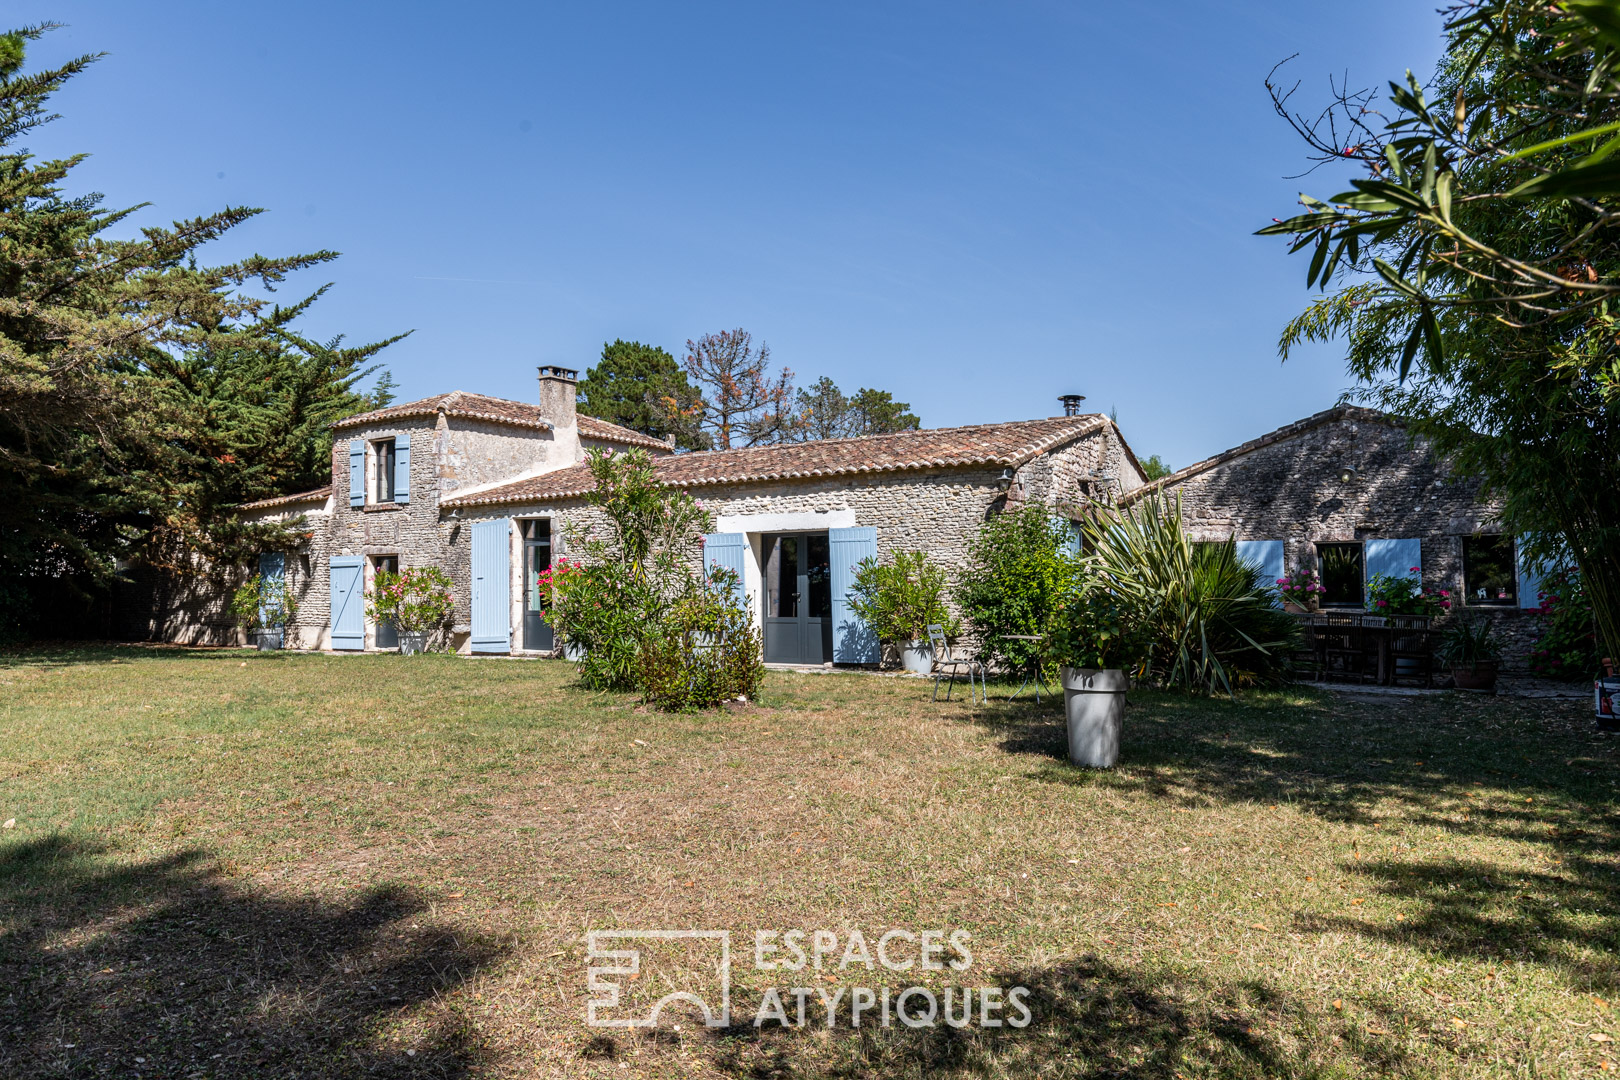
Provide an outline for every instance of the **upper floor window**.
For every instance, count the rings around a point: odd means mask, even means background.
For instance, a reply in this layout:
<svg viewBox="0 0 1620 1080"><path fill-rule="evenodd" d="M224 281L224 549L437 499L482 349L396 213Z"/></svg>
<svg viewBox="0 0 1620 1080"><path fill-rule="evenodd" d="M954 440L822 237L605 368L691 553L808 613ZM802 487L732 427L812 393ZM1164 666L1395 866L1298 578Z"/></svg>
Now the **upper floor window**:
<svg viewBox="0 0 1620 1080"><path fill-rule="evenodd" d="M361 438L348 440L349 473L349 502L351 507L359 508L367 504L405 504L410 502L410 464L411 446L410 433L402 432L391 437L369 440Z"/></svg>
<svg viewBox="0 0 1620 1080"><path fill-rule="evenodd" d="M1517 578L1513 537L1506 535L1472 535L1463 537L1464 602L1468 605L1515 606L1517 602Z"/></svg>
<svg viewBox="0 0 1620 1080"><path fill-rule="evenodd" d="M369 503L390 503L396 501L396 472L398 459L395 439L390 438L372 442L372 481Z"/></svg>

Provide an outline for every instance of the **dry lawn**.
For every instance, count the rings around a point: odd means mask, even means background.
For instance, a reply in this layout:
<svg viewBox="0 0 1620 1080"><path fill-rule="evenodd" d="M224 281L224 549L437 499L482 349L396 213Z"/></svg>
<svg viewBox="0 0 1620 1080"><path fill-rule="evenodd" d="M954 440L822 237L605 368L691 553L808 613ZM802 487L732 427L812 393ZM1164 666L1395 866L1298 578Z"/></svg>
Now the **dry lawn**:
<svg viewBox="0 0 1620 1080"><path fill-rule="evenodd" d="M709 716L669 716L577 689L563 663L135 649L31 651L0 656L0 1077L604 1076L1576 1076L1616 1064L1617 824L1613 744L1595 735L1582 705L1449 696L1416 701L1259 693L1240 704L1133 694L1122 768L1107 774L1069 768L1053 703L930 704L926 682L869 676L772 673L761 703ZM586 931L614 927L730 930L733 1024L711 1030L674 1006L654 1032L586 1027ZM829 1030L820 995L810 995L805 1026L752 1025L766 987L1029 987L1027 1028L850 1024L846 991ZM883 972L837 963L853 929L873 944L889 928L969 932L969 970ZM650 945L625 1005L714 982L706 945ZM819 970L754 971L755 930L832 930L839 944Z"/></svg>

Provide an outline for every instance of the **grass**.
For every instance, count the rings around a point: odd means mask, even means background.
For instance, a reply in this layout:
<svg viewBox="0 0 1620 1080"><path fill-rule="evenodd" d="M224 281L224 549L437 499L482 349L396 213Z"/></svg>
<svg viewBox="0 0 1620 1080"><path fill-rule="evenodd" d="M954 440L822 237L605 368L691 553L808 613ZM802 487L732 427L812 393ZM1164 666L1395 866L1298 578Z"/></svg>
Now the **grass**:
<svg viewBox="0 0 1620 1080"><path fill-rule="evenodd" d="M1066 765L1060 713L1052 703L930 704L926 682L851 675L772 673L759 703L698 717L647 713L630 698L579 691L564 663L109 648L0 655L0 821L16 820L0 833L0 1076L1023 1076L1577 1076L1612 1066L1619 916L1614 746L1593 733L1584 704L1478 698L1356 699L1295 691L1255 694L1240 704L1133 693L1122 768L1103 774ZM583 1024L587 930L648 927L730 929L734 944L733 1024L628 1033ZM803 1029L749 1023L767 987L882 985L1029 987L1027 1028L873 1027L826 1027L815 995ZM753 971L753 931L798 928L877 937L890 927L969 931L973 960L968 972ZM701 948L651 946L628 1000L711 982Z"/></svg>

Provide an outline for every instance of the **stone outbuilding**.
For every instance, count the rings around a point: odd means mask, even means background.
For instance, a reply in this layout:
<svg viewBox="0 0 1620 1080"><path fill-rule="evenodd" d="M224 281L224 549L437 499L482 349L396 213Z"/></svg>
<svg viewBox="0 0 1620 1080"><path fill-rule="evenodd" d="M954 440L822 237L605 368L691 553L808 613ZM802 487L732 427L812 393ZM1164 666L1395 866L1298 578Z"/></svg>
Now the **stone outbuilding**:
<svg viewBox="0 0 1620 1080"><path fill-rule="evenodd" d="M1432 593L1448 592L1454 611L1489 615L1507 648L1509 663L1522 668L1530 643L1539 633L1539 621L1529 616L1540 604L1539 574L1521 557L1517 538L1504 532L1477 479L1453 475L1448 463L1394 417L1371 409L1342 405L1288 425L1143 486L1125 497L1126 505L1155 492L1180 501L1187 529L1194 541L1237 541L1240 554L1261 565L1270 580L1305 569L1317 570L1327 588L1323 607L1363 610L1365 584L1374 574L1415 577Z"/></svg>

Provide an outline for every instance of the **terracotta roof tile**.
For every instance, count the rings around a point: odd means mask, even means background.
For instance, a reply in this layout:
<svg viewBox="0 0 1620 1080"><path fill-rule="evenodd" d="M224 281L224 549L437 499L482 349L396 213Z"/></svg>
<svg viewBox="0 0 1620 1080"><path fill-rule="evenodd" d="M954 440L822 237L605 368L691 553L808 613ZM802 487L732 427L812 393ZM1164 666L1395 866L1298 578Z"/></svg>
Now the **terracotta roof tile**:
<svg viewBox="0 0 1620 1080"><path fill-rule="evenodd" d="M581 437L601 441L607 441L670 452L673 448L670 444L660 439L593 417L580 414L577 418L578 430Z"/></svg>
<svg viewBox="0 0 1620 1080"><path fill-rule="evenodd" d="M478 420L540 430L550 430L555 426L544 417L539 405L457 391L347 417L332 426L336 429L408 418L433 416L442 411L448 416ZM667 451L670 447L663 441L597 418L578 415L579 434L585 438Z"/></svg>
<svg viewBox="0 0 1620 1080"><path fill-rule="evenodd" d="M882 473L931 468L977 466L1017 466L1054 447L1102 429L1108 422L1103 416L1091 415L952 428L930 429L849 439L827 440L675 455L657 459L658 475L670 486L689 487L866 473ZM446 508L553 500L584 495L595 488L587 466L580 464L443 502Z"/></svg>
<svg viewBox="0 0 1620 1080"><path fill-rule="evenodd" d="M238 510L267 508L304 502L323 501L331 495L333 490L331 485L309 491L264 499L238 505Z"/></svg>

